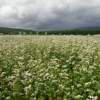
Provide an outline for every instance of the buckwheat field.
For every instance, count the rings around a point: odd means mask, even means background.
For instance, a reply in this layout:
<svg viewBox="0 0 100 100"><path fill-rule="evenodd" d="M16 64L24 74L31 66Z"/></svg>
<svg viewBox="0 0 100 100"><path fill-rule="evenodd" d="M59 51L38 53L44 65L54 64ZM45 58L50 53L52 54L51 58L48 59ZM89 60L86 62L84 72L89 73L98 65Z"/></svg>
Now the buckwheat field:
<svg viewBox="0 0 100 100"><path fill-rule="evenodd" d="M100 41L100 37L98 36L17 36L11 35L13 36L0 36L0 100L100 100Z"/></svg>

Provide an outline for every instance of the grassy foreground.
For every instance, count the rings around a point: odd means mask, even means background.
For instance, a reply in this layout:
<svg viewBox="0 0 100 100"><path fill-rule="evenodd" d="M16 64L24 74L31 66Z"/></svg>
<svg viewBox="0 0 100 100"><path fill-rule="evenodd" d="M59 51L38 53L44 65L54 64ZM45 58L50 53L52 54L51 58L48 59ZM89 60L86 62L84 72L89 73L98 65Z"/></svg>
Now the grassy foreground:
<svg viewBox="0 0 100 100"><path fill-rule="evenodd" d="M0 36L0 100L100 100L100 40L99 42L100 37L98 36Z"/></svg>

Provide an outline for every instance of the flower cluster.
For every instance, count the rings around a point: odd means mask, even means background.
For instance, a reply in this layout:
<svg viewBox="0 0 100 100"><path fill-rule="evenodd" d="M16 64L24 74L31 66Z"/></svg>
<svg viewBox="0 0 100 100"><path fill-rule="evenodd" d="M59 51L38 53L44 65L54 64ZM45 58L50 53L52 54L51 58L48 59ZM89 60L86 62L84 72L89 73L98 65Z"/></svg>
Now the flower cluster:
<svg viewBox="0 0 100 100"><path fill-rule="evenodd" d="M94 36L41 36L1 36L0 39L0 100L99 100L100 96L100 41Z"/></svg>

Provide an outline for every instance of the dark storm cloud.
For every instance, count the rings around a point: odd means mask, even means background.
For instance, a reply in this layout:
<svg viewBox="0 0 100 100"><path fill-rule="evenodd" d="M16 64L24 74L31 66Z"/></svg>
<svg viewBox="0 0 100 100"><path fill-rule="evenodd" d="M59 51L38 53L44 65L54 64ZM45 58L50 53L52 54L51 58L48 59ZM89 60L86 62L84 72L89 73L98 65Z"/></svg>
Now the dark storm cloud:
<svg viewBox="0 0 100 100"><path fill-rule="evenodd" d="M0 26L15 27L25 28L40 29L56 29L63 28L61 29L70 28L74 28L83 26L87 26L100 25L100 12L99 14L100 8L100 0L8 0L0 0Z"/></svg>

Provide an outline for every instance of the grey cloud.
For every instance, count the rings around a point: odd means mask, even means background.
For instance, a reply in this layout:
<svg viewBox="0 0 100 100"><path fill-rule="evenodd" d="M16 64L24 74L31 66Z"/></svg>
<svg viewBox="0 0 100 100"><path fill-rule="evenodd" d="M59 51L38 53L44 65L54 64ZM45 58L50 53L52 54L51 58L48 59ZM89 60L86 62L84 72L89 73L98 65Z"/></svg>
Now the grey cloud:
<svg viewBox="0 0 100 100"><path fill-rule="evenodd" d="M0 3L0 26L15 27L23 28L40 29L40 30L45 29L58 29L74 28L87 25L100 25L100 12L99 14L100 8L100 0L9 0L11 1L5 0L1 0Z"/></svg>

